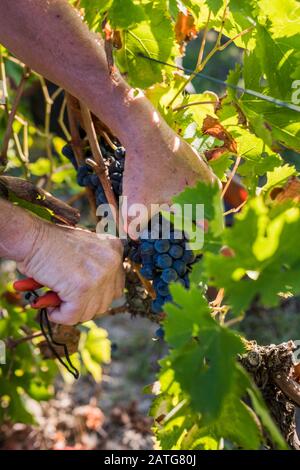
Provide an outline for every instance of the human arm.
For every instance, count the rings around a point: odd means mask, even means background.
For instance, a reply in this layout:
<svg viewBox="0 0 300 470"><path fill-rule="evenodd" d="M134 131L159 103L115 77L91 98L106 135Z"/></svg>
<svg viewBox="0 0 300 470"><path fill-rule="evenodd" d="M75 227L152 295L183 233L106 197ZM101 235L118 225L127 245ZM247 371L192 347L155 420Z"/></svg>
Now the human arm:
<svg viewBox="0 0 300 470"><path fill-rule="evenodd" d="M0 198L0 257L15 260L21 273L28 277L32 277L39 283L48 287L57 293L62 301L61 306L50 312L50 319L61 324L73 324L89 320L97 314L105 313L114 299L122 296L124 281L124 275L122 265L122 246L120 240L99 240L96 234L82 230L59 226L49 223L10 203Z"/></svg>
<svg viewBox="0 0 300 470"><path fill-rule="evenodd" d="M136 96L118 72L111 76L109 72L102 40L89 31L76 10L65 0L0 0L0 41L28 65L84 102L111 130L119 139L127 151L124 181L124 195L128 197L128 205L134 202L143 203L149 208L151 203L168 203L174 195L180 192L187 186L193 185L200 179L209 182L213 180L214 176L204 160L170 128L142 93Z"/></svg>

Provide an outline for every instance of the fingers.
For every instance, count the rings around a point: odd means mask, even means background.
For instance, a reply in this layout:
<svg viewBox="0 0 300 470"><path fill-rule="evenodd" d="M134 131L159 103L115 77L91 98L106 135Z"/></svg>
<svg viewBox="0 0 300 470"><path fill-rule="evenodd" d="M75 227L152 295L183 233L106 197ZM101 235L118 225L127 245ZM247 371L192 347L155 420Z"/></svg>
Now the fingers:
<svg viewBox="0 0 300 470"><path fill-rule="evenodd" d="M15 281L13 285L14 289L20 292L24 292L33 291L37 290L43 287L42 285L37 282L32 278L28 278L26 279Z"/></svg>
<svg viewBox="0 0 300 470"><path fill-rule="evenodd" d="M81 313L77 305L70 303L66 303L62 302L60 306L52 310L48 310L49 318L52 322L64 325L75 325L81 321Z"/></svg>
<svg viewBox="0 0 300 470"><path fill-rule="evenodd" d="M35 299L31 305L33 308L38 309L52 307L56 308L57 307L61 304L61 300L58 295L54 292L50 291L45 294Z"/></svg>

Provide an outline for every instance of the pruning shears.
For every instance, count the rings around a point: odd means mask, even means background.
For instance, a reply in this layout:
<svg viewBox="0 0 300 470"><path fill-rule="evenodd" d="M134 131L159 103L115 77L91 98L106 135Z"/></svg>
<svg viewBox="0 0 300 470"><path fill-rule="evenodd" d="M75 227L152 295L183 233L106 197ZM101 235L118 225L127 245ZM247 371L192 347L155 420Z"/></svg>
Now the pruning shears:
<svg viewBox="0 0 300 470"><path fill-rule="evenodd" d="M29 300L33 295L34 299L31 303L31 307L39 310L39 317L41 330L47 342L49 347L55 356L64 367L72 374L75 379L79 379L79 373L70 360L67 344L58 342L53 336L51 324L48 317L47 308L57 308L62 302L58 294L53 291L49 291L40 296L35 292L45 286L37 282L32 278L26 278L14 282L13 286L16 291L21 292L26 292L30 295ZM62 347L66 358L66 363L61 357L54 346Z"/></svg>

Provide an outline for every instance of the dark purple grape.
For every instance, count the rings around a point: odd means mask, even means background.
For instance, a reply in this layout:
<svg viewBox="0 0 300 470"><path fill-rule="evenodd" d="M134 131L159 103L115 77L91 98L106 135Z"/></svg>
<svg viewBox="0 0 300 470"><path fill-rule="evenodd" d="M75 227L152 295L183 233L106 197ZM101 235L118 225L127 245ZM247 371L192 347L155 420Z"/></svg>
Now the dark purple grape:
<svg viewBox="0 0 300 470"><path fill-rule="evenodd" d="M196 258L192 250L185 250L183 256L182 255L182 260L185 261L186 264L190 264L194 262Z"/></svg>
<svg viewBox="0 0 300 470"><path fill-rule="evenodd" d="M76 158L71 145L69 143L62 148L62 153L65 157L69 159L69 160L77 171L78 167L77 163Z"/></svg>
<svg viewBox="0 0 300 470"><path fill-rule="evenodd" d="M161 254L155 257L155 264L158 268L163 269L165 269L171 267L172 263L172 258L167 254Z"/></svg>
<svg viewBox="0 0 300 470"><path fill-rule="evenodd" d="M169 251L169 253L174 259L178 259L182 258L183 254L184 254L184 250L180 245L176 244L172 245Z"/></svg>
<svg viewBox="0 0 300 470"><path fill-rule="evenodd" d="M162 275L161 276L162 280L168 284L177 280L178 276L176 271L175 270L171 268L167 268L162 271Z"/></svg>
<svg viewBox="0 0 300 470"><path fill-rule="evenodd" d="M140 271L140 273L144 278L148 280L152 280L153 278L153 266L150 264L146 264L145 266L144 264Z"/></svg>
<svg viewBox="0 0 300 470"><path fill-rule="evenodd" d="M115 172L111 174L111 180L113 181L117 181L119 184L122 178L122 173Z"/></svg>
<svg viewBox="0 0 300 470"><path fill-rule="evenodd" d="M149 254L141 254L142 262L144 264L153 264L153 256Z"/></svg>
<svg viewBox="0 0 300 470"><path fill-rule="evenodd" d="M185 274L187 269L186 264L185 262L179 259L173 262L172 266L180 277L183 277Z"/></svg>
<svg viewBox="0 0 300 470"><path fill-rule="evenodd" d="M145 241L141 243L141 254L150 254L150 255L154 254L154 249L153 244L149 243Z"/></svg>
<svg viewBox="0 0 300 470"><path fill-rule="evenodd" d="M154 244L155 250L159 253L167 253L170 247L170 243L169 240L163 239L161 240L156 240Z"/></svg>
<svg viewBox="0 0 300 470"><path fill-rule="evenodd" d="M79 167L77 173L77 181L79 185L84 187L89 186L91 174L90 169L87 165L83 165Z"/></svg>
<svg viewBox="0 0 300 470"><path fill-rule="evenodd" d="M162 296L166 296L169 295L169 287L167 283L166 283L162 280L160 280L157 285L155 289L158 294Z"/></svg>
<svg viewBox="0 0 300 470"><path fill-rule="evenodd" d="M153 313L158 314L162 312L163 311L164 299L163 297L158 296L152 303L151 308Z"/></svg>
<svg viewBox="0 0 300 470"><path fill-rule="evenodd" d="M115 150L114 154L115 156L118 160L124 158L126 153L125 149L123 148L125 147L119 147Z"/></svg>
<svg viewBox="0 0 300 470"><path fill-rule="evenodd" d="M164 334L164 329L161 327L157 329L155 333L157 338L162 339L164 339L165 333Z"/></svg>

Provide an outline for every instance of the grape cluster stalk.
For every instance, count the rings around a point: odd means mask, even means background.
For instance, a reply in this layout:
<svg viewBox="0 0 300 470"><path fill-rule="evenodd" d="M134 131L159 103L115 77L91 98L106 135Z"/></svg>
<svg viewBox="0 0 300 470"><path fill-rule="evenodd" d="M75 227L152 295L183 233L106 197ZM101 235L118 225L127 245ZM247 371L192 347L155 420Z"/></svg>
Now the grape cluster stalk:
<svg viewBox="0 0 300 470"><path fill-rule="evenodd" d="M170 284L176 281L187 289L190 287L189 275L192 265L196 262L197 258L193 251L188 247L188 240L184 232L175 230L171 223L169 238L162 238L163 230L163 217L159 214L155 221L156 227L155 232L157 237L153 238L153 219L149 223L148 228L142 232L139 240L128 240L125 249L125 257L140 267L140 273L146 280L151 281L156 296L152 302L151 308L153 315L162 313L164 304L173 300L170 291ZM125 165L126 150L117 141L113 142L114 150L101 136L99 143L113 192L118 200L122 193L123 176ZM77 172L77 181L80 186L92 188L94 192L97 206L108 203L104 190L98 177L90 166L86 164L78 165L71 145L67 144L61 152L70 160ZM85 151L85 158L93 158L89 146ZM160 328L157 333L157 337L163 337L163 332Z"/></svg>

